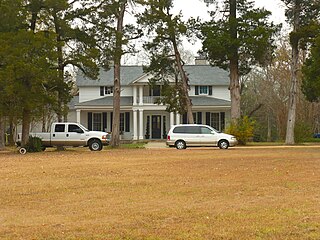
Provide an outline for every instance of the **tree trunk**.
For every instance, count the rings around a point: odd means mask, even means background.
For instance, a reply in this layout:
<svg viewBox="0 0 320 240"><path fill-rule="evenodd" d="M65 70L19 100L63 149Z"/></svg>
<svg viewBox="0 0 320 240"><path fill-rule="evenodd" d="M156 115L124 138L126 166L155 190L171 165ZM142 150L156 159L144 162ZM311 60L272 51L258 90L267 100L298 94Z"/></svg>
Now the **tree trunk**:
<svg viewBox="0 0 320 240"><path fill-rule="evenodd" d="M293 36L291 39L292 54L291 71L291 84L289 96L288 111L287 127L285 144L290 145L294 144L295 143L294 134L295 123L296 117L297 95L298 86L299 56L299 40L297 36ZM299 30L300 26L300 5L297 0L295 2L294 9L293 34L291 35L295 35L295 33Z"/></svg>
<svg viewBox="0 0 320 240"><path fill-rule="evenodd" d="M121 65L122 49L123 27L123 22L126 6L126 0L121 6L119 13L119 15L117 21L116 44L115 48L114 61L114 81L113 104L113 121L112 125L111 146L114 147L118 147L120 144L120 100L121 90L120 77L121 69L120 71Z"/></svg>
<svg viewBox="0 0 320 240"><path fill-rule="evenodd" d="M173 44L175 55L176 62L178 67L178 70L180 74L182 82L182 88L184 96L183 95L184 101L184 103L187 111L187 115L188 123L193 125L194 121L192 110L192 104L191 100L189 96L189 86L188 81L189 81L187 76L186 73L183 68L182 63L181 57L178 49L176 40L174 36L173 37Z"/></svg>
<svg viewBox="0 0 320 240"><path fill-rule="evenodd" d="M30 126L31 118L31 111L27 109L25 109L23 110L22 129L21 146L24 147L28 143L29 137Z"/></svg>
<svg viewBox="0 0 320 240"><path fill-rule="evenodd" d="M13 118L11 115L9 118L9 134L8 138L9 144L10 146L14 146L15 144L15 138L16 128L16 124L14 124Z"/></svg>
<svg viewBox="0 0 320 240"><path fill-rule="evenodd" d="M229 87L231 100L231 121L234 122L238 119L240 118L241 114L240 109L241 93L239 77L239 65L238 61L239 57L238 54L237 37L237 21L236 17L237 5L237 1L235 0L229 0L230 6L229 18L230 32L230 36L233 42L233 44L231 47L230 66L230 83Z"/></svg>
<svg viewBox="0 0 320 240"><path fill-rule="evenodd" d="M272 140L272 131L271 118L271 114L268 110L267 120L268 124L267 129L267 142L271 142Z"/></svg>
<svg viewBox="0 0 320 240"><path fill-rule="evenodd" d="M57 51L58 57L57 55L58 67L58 81L64 82L64 61L63 52L62 41L63 43L62 37L61 28L58 17L56 13L56 11L54 8L53 14L55 29L56 35L57 35L56 39L57 43ZM62 122L63 118L63 110L64 104L61 96L61 92L59 91L63 91L60 86L58 86L57 95L58 108L56 113L57 115L58 122Z"/></svg>
<svg viewBox="0 0 320 240"><path fill-rule="evenodd" d="M0 151L5 149L5 124L4 117L0 116Z"/></svg>

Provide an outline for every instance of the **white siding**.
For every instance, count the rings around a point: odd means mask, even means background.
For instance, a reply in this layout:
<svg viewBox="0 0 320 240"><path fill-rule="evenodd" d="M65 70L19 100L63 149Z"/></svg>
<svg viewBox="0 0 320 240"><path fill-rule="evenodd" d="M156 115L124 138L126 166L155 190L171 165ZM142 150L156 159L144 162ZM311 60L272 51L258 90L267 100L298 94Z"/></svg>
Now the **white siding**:
<svg viewBox="0 0 320 240"><path fill-rule="evenodd" d="M212 86L212 97L216 98L230 101L230 94L228 88L228 86ZM196 96L195 93L195 87L193 84L190 88L189 96Z"/></svg>
<svg viewBox="0 0 320 240"><path fill-rule="evenodd" d="M100 87L79 87L79 103L84 102L96 99L102 98L104 96L100 96Z"/></svg>

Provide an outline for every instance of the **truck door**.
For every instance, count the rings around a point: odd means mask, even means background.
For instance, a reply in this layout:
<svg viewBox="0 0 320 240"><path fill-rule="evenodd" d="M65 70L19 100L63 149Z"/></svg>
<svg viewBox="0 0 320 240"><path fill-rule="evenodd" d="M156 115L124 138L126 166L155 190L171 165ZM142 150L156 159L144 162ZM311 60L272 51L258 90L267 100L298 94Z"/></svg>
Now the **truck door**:
<svg viewBox="0 0 320 240"><path fill-rule="evenodd" d="M86 144L85 141L85 134L83 130L76 124L68 124L68 127L66 135L66 146L82 146Z"/></svg>
<svg viewBox="0 0 320 240"><path fill-rule="evenodd" d="M65 145L66 131L66 124L62 123L58 123L54 125L54 129L52 129L51 142L52 145L55 146L59 145L61 146Z"/></svg>

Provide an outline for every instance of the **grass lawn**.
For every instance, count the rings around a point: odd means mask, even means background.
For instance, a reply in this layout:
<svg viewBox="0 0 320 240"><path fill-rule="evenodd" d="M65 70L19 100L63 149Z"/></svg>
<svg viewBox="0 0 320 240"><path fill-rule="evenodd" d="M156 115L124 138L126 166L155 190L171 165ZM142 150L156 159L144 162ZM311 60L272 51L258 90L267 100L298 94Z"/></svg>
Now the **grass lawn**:
<svg viewBox="0 0 320 240"><path fill-rule="evenodd" d="M86 149L71 149L64 152L49 152L20 155L16 153L0 152L0 239L133 239L182 239L320 239L320 146L276 147L263 147L239 147L222 150L215 148L189 148L185 150L167 149L121 149L92 152Z"/></svg>

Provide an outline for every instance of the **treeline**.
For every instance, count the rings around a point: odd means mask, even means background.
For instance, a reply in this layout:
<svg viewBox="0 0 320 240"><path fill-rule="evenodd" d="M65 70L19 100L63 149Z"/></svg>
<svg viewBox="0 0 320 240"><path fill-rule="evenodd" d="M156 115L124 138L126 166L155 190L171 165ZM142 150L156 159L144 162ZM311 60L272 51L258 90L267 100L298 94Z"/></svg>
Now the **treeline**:
<svg viewBox="0 0 320 240"><path fill-rule="evenodd" d="M227 0L211 5L211 20L203 22L197 17L184 22L182 12L174 15L172 11L175 1L160 0L0 0L0 97L0 148L3 147L4 130L4 120L10 126L11 136L15 125L22 124L22 143L25 144L28 139L30 124L34 119L42 122L45 130L47 119L56 114L58 121L63 121L68 111L67 104L72 96L71 92L73 87L69 70L73 67L92 79L98 78L99 67L110 68L109 63L113 61L114 81L114 93L112 146L119 146L120 92L121 88L120 69L122 57L127 54L134 54L138 51L136 44L138 38L149 58L149 63L144 70L153 73L155 77L149 81L151 85L161 82L163 86L163 103L168 104L168 111L187 113L189 123L193 123L192 106L188 93L189 83L180 49L183 39L199 39L204 46L198 51L213 65L228 70L230 74L231 116L234 123L244 115L249 115L261 121L261 125L278 123L277 128L267 127L267 140L271 139L272 131L277 131L277 138L285 138L288 145L294 143L294 131L296 124L297 110L300 114L300 100L318 102L320 94L320 59L319 15L320 3L316 0L281 0L286 7L287 22L292 28L285 49L279 42L280 25L276 25L269 20L271 12L256 8L250 0ZM272 107L278 97L283 104L282 117ZM168 83L168 76L173 76L177 83L173 86ZM285 60L279 58L282 52L291 49ZM283 70L275 71L282 65L287 67L285 76ZM134 19L134 23L128 23L128 16ZM261 112L266 113L264 119Z"/></svg>

